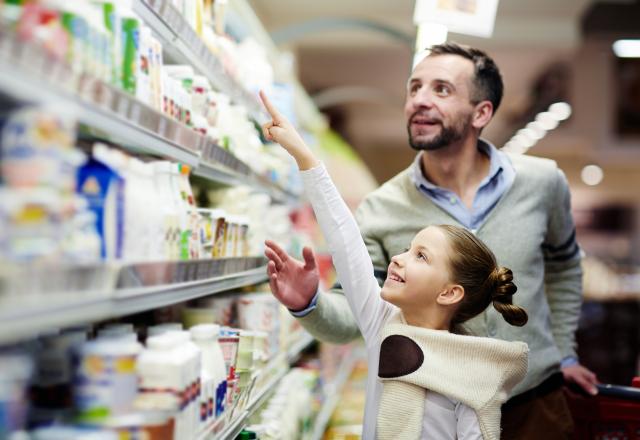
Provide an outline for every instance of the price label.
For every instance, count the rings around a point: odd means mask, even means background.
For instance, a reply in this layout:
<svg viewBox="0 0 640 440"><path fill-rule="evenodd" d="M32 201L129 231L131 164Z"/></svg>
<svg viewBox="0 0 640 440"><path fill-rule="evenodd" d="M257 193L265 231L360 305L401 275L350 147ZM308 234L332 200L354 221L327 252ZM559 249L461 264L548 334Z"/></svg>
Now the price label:
<svg viewBox="0 0 640 440"><path fill-rule="evenodd" d="M159 118L158 128L157 132L161 137L166 138L167 136L167 120L164 116Z"/></svg>
<svg viewBox="0 0 640 440"><path fill-rule="evenodd" d="M141 115L142 109L140 105L134 102L133 104L132 102L131 109L129 115L130 120L136 124L140 125L141 119Z"/></svg>
<svg viewBox="0 0 640 440"><path fill-rule="evenodd" d="M115 109L116 113L125 118L127 117L130 103L130 101L128 97L124 95L121 94L117 97L116 102L116 107Z"/></svg>
<svg viewBox="0 0 640 440"><path fill-rule="evenodd" d="M205 66L209 66L210 60L210 52L206 46L200 42L199 47L199 52L200 58L204 61L205 65Z"/></svg>
<svg viewBox="0 0 640 440"><path fill-rule="evenodd" d="M156 0L156 7L155 9L157 13L160 17L164 17L166 14L167 2L164 0Z"/></svg>

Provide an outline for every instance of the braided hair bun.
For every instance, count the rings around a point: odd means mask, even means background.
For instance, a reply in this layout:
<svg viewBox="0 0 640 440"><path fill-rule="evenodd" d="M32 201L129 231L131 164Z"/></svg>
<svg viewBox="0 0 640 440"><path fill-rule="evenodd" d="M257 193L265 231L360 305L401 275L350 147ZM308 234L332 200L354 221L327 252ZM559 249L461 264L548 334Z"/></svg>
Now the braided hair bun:
<svg viewBox="0 0 640 440"><path fill-rule="evenodd" d="M513 304L512 299L513 294L518 290L513 281L513 274L511 270L505 267L498 267L490 274L490 281L493 285L492 303L494 307L503 317L509 324L516 326L524 326L528 320L527 312L522 308Z"/></svg>

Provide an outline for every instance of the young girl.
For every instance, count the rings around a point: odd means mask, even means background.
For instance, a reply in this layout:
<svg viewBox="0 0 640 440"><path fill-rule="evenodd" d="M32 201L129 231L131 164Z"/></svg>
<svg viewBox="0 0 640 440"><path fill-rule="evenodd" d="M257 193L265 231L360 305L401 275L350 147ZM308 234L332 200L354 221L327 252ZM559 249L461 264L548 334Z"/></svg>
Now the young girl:
<svg viewBox="0 0 640 440"><path fill-rule="evenodd" d="M329 246L338 277L366 344L369 370L363 432L363 439L473 439L496 440L500 438L500 409L510 391L526 374L528 349L526 344L464 335L460 325L482 312L491 304L510 324L521 326L527 322L526 311L512 304L512 296L516 291L511 270L497 266L494 255L480 240L463 228L445 225L426 227L415 236L406 252L391 258L386 281L381 289L377 283L371 261L357 225L323 166L314 156L291 124L274 108L262 92L261 97L273 120L263 126L265 137L282 145L295 159L301 172L305 189ZM267 241L268 273L275 294L279 278L287 277L288 265L295 261L273 242ZM306 250L305 261L313 260L310 251Z"/></svg>

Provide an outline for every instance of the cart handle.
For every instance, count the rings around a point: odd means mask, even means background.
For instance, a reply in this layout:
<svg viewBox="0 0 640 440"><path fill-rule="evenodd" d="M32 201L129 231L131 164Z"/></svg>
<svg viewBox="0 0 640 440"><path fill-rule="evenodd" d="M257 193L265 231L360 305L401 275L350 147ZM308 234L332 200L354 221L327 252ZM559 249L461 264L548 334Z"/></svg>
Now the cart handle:
<svg viewBox="0 0 640 440"><path fill-rule="evenodd" d="M631 387L627 386L623 386L610 384L597 384L598 391L599 395L612 397L636 401L640 401L640 388Z"/></svg>

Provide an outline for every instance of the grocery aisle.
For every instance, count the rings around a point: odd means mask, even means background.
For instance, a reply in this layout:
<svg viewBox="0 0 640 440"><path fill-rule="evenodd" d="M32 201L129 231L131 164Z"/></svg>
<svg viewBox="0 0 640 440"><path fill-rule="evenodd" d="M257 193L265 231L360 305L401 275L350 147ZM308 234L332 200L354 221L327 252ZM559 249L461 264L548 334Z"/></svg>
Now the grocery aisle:
<svg viewBox="0 0 640 440"><path fill-rule="evenodd" d="M263 88L298 125L310 144L319 151L328 126L293 74L275 61L279 55L247 3L200 0L97 0L72 2L8 0L0 3L0 314L0 439L153 439L318 438L358 353L357 346L327 347L314 341L268 291L263 240L271 238L298 255L303 245L322 246L315 221L303 201L295 164L279 147L265 142L258 127L266 118L255 92ZM233 33L255 35L241 43L228 37Z"/></svg>

